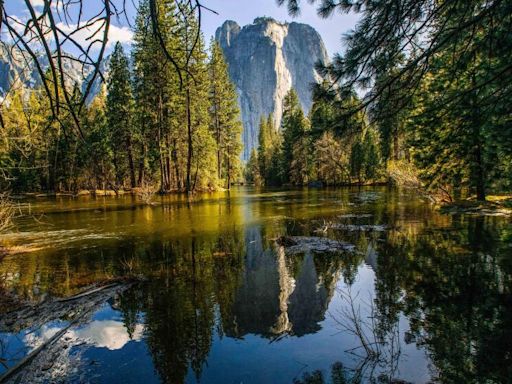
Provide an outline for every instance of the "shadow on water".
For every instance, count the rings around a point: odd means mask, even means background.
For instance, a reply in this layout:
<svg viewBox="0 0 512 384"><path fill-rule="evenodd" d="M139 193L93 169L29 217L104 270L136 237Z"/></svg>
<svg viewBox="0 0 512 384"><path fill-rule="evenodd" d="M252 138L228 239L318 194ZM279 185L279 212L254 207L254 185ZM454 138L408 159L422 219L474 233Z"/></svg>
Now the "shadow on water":
<svg viewBox="0 0 512 384"><path fill-rule="evenodd" d="M97 202L87 202L88 209L56 214L46 213L44 224L27 223L17 232L0 240L15 245L33 237L41 249L24 255L8 256L0 265L2 288L32 302L74 294L86 285L105 278L129 274L146 277L146 281L113 297L66 333L70 345L40 377L58 382L139 383L348 383L503 383L512 377L512 264L511 223L500 217L441 216L413 195L379 188L322 191L264 192L240 190L229 198L209 199L190 205L162 200L159 205L129 209L119 202L122 209L96 210ZM41 326L0 329L0 374L65 325L61 315ZM355 244L355 252L289 254L274 241L281 236L323 236ZM37 239L36 233L46 233L46 239ZM342 225L327 228L326 221Z"/></svg>

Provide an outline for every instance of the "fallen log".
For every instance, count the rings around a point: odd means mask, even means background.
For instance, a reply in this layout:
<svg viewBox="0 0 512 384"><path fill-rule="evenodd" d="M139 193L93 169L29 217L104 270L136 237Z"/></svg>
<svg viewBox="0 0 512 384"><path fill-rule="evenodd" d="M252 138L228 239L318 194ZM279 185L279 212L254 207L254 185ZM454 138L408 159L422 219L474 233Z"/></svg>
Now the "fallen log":
<svg viewBox="0 0 512 384"><path fill-rule="evenodd" d="M290 236L282 236L275 240L277 244L285 248L287 253L293 253L312 252L316 253L337 252L352 252L355 250L355 246L349 243L344 242L323 237Z"/></svg>
<svg viewBox="0 0 512 384"><path fill-rule="evenodd" d="M78 318L71 322L65 327L50 338L41 345L32 351L15 365L9 369L3 374L0 377L0 384L6 382L16 374L19 372L29 363L42 351L49 346L62 337L79 319Z"/></svg>
<svg viewBox="0 0 512 384"><path fill-rule="evenodd" d="M69 319L69 323L55 334L32 351L1 375L0 376L0 384L8 382L24 382L19 380L21 376L15 377L18 374L23 375L22 370L31 364L37 356L46 349L51 350L50 346L58 341L71 327L75 326L86 319L88 315L93 313L98 307L115 295L127 290L134 283L133 279L128 280L123 280L90 289L86 291L70 297L59 299L46 301L36 306L28 305L3 315L0 321L0 332L16 333L23 329L37 329L50 322L56 319L63 318Z"/></svg>

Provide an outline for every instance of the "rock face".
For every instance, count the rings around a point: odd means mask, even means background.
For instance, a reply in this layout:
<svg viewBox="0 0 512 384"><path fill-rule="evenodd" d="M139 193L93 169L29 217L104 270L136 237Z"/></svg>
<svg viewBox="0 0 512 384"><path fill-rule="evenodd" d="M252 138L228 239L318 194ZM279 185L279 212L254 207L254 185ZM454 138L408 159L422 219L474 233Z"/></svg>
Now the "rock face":
<svg viewBox="0 0 512 384"><path fill-rule="evenodd" d="M31 89L41 85L41 79L34 63L27 65L22 53L15 47L5 44L0 44L0 99L10 89L15 86L21 86L28 89ZM90 65L83 68L81 64L73 60L65 58L63 61L63 68L66 75L66 83L70 86L77 84L81 89L83 93L92 77L93 68ZM101 78L97 76L93 85L87 101L90 102L101 90L102 83ZM105 78L108 78L108 74L110 55L102 61L100 68ZM40 63L43 70L46 70L49 66L45 57L41 57Z"/></svg>
<svg viewBox="0 0 512 384"><path fill-rule="evenodd" d="M253 23L242 28L235 21L226 21L216 32L216 39L222 47L228 63L231 78L237 88L239 96L243 125L244 125L243 138L244 148L243 159L248 160L252 149L258 146L259 119L273 113L275 126L280 127L282 115L283 99L292 86L297 92L304 111L308 113L312 103L311 96L311 85L322 80L315 69L315 64L320 61L324 63L328 62L328 55L320 35L310 25L295 23L280 23L270 18L256 18Z"/></svg>

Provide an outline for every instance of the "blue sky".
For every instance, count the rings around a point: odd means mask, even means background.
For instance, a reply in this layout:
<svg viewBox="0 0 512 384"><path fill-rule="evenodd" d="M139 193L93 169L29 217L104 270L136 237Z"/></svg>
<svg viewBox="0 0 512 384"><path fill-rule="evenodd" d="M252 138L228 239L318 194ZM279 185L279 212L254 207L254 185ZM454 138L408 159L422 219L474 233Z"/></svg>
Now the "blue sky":
<svg viewBox="0 0 512 384"><path fill-rule="evenodd" d="M262 16L269 16L281 21L294 21L312 25L321 35L329 53L331 55L342 50L341 38L343 33L347 32L354 27L357 21L357 17L352 14L334 14L330 19L323 19L317 16L316 11L314 6L309 4L306 0L302 1L302 11L300 16L293 18L288 15L286 7L278 7L275 0L206 0L205 4L219 13L219 16L208 12L204 15L203 30L208 40L210 36L214 34L217 27L221 25L225 20L230 19L235 21L242 26L249 24L257 17Z"/></svg>
<svg viewBox="0 0 512 384"><path fill-rule="evenodd" d="M310 24L321 34L330 56L336 52L344 51L341 39L342 35L354 27L357 20L356 16L351 14L336 14L328 19L322 19L317 16L314 6L309 4L306 0L302 1L302 12L298 17L292 18L288 14L285 6L278 7L275 0L203 0L203 4L216 11L218 15L207 11L203 13L202 28L207 42L215 31L225 20L230 19L235 21L242 26L249 24L258 16L268 16L280 21L295 21ZM131 37L130 29L125 20L120 20L111 29L110 41L112 46L116 40L128 44ZM10 13L16 15L21 21L26 17L27 11L23 0L6 0L5 4ZM85 0L86 10L91 12L98 8L98 0ZM30 0L36 9L44 4L44 0ZM135 14L132 9L131 16ZM1 39L5 39L4 34Z"/></svg>

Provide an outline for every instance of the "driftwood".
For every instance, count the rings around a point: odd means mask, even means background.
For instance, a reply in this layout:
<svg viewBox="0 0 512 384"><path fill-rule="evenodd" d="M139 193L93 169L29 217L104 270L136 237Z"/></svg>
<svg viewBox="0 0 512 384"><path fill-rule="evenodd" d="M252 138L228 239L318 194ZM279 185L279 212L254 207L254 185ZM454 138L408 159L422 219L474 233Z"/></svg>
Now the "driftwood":
<svg viewBox="0 0 512 384"><path fill-rule="evenodd" d="M351 252L355 250L355 246L351 244L344 242L323 237L290 236L281 236L276 241L277 244L284 247L287 253L292 253L312 252L316 253L335 252Z"/></svg>
<svg viewBox="0 0 512 384"><path fill-rule="evenodd" d="M330 229L341 230L352 232L382 232L386 231L387 227L384 225L365 225L345 224L331 224L329 227Z"/></svg>
<svg viewBox="0 0 512 384"><path fill-rule="evenodd" d="M82 293L70 297L58 299L55 301L60 302L67 302L75 300L92 295L93 294L104 290L110 288L114 287L119 285L119 283L114 283L92 289Z"/></svg>
<svg viewBox="0 0 512 384"><path fill-rule="evenodd" d="M36 305L28 304L24 304L12 311L2 314L0 321L0 332L5 332L16 333L23 329L30 328L38 328L50 321L61 318L73 318L98 302L104 302L114 295L118 292L123 291L133 284L135 280L125 280L114 283L111 283L100 287L96 286L92 287L81 293L71 297L53 300L48 300Z"/></svg>
<svg viewBox="0 0 512 384"><path fill-rule="evenodd" d="M15 365L5 372L0 378L0 383L5 383L11 378L18 373L38 355L42 351L59 339L78 321L78 318L71 322L65 327L50 338L41 345L32 351Z"/></svg>
<svg viewBox="0 0 512 384"><path fill-rule="evenodd" d="M25 305L17 309L2 315L0 322L0 332L12 333L16 333L24 329L37 329L49 322L62 318L68 319L69 323L41 345L32 351L15 365L0 376L0 383L6 383L30 364L40 353L54 344L72 327L82 321L90 314L106 301L128 289L134 282L134 280L125 280L98 287L94 286L84 292L70 297L59 299L46 301L38 305Z"/></svg>

